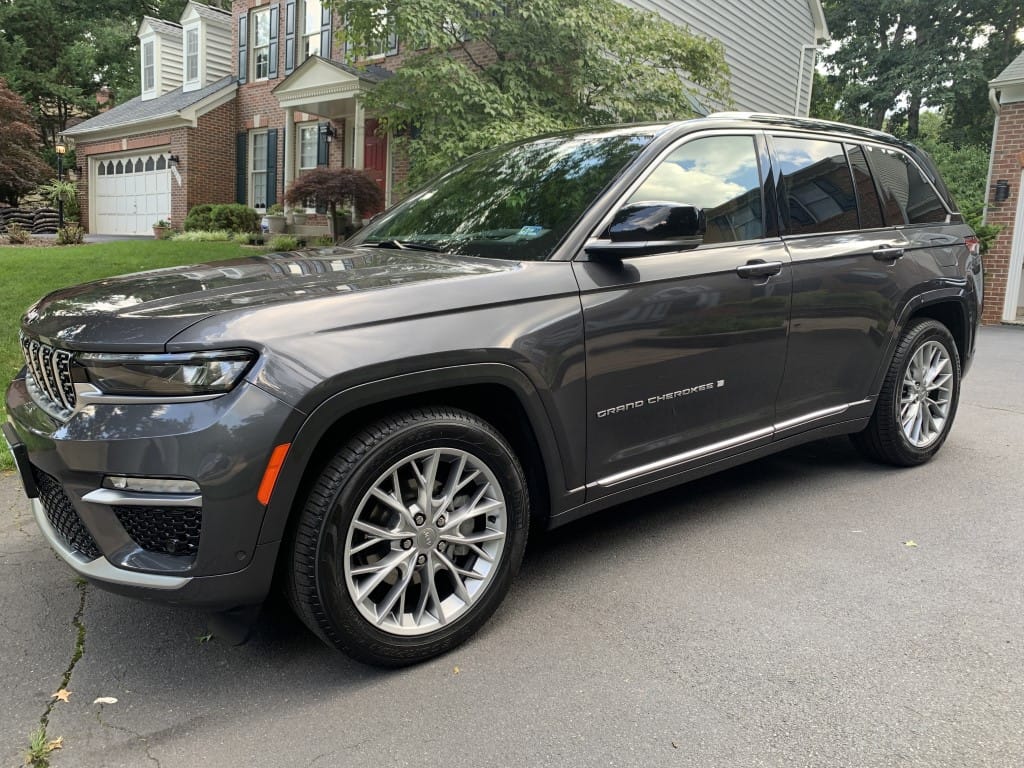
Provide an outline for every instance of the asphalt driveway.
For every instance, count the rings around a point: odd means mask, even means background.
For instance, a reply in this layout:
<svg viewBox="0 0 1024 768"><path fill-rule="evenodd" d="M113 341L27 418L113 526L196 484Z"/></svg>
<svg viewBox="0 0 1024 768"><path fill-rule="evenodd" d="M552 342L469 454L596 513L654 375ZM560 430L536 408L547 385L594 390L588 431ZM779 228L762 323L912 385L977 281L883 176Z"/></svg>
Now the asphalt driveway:
<svg viewBox="0 0 1024 768"><path fill-rule="evenodd" d="M358 665L323 647L278 605L267 609L250 644L238 648L206 635L204 618L195 612L122 599L82 585L43 545L12 475L0 478L0 766L16 766L49 705L47 736L62 737L63 748L50 754L53 766L552 766L1021 766L1024 753L1024 328L983 328L978 359L964 387L956 428L940 455L926 467L900 471L867 464L841 439L810 445L622 507L553 533L532 545L520 578L502 609L475 639L448 656L402 672L383 672ZM51 698L69 672L67 703Z"/></svg>

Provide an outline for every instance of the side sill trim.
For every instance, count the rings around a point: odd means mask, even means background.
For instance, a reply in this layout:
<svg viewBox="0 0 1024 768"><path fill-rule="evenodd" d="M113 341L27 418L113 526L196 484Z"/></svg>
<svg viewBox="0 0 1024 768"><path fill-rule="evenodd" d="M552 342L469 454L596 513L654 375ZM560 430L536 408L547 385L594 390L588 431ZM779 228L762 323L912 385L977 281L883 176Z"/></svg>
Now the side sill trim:
<svg viewBox="0 0 1024 768"><path fill-rule="evenodd" d="M176 590L182 588L191 581L192 577L169 576L128 571L114 566L102 556L90 561L64 544L60 537L48 522L42 503L39 499L32 499L32 508L37 524L51 548L78 574L88 579L122 585L160 590Z"/></svg>

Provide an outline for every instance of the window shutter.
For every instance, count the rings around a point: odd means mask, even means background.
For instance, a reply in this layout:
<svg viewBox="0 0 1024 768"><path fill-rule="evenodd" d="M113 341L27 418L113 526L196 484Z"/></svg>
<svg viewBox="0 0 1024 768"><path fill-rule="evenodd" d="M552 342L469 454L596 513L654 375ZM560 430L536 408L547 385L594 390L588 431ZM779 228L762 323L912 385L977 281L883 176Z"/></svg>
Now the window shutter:
<svg viewBox="0 0 1024 768"><path fill-rule="evenodd" d="M286 17L285 28L285 75L290 74L295 68L296 53L295 49L296 39L296 3L292 1L285 4L285 13Z"/></svg>
<svg viewBox="0 0 1024 768"><path fill-rule="evenodd" d="M266 164L267 170L267 203L268 207L277 202L277 163L278 129L269 129L267 133L267 160Z"/></svg>
<svg viewBox="0 0 1024 768"><path fill-rule="evenodd" d="M321 29L321 35L320 39L321 47L320 55L326 59L331 59L332 35L332 11L330 7L325 6L322 8Z"/></svg>
<svg viewBox="0 0 1024 768"><path fill-rule="evenodd" d="M280 5L275 5L270 8L270 30L268 79L273 79L278 77L279 48L279 30L280 24L279 15Z"/></svg>
<svg viewBox="0 0 1024 768"><path fill-rule="evenodd" d="M317 166L327 166L329 157L327 135L328 123L324 122L318 124L317 162Z"/></svg>
<svg viewBox="0 0 1024 768"><path fill-rule="evenodd" d="M238 18L238 59L237 66L238 82L243 85L247 80L247 46L248 14L241 14Z"/></svg>
<svg viewBox="0 0 1024 768"><path fill-rule="evenodd" d="M246 204L247 200L247 167L248 135L244 131L236 135L236 203Z"/></svg>

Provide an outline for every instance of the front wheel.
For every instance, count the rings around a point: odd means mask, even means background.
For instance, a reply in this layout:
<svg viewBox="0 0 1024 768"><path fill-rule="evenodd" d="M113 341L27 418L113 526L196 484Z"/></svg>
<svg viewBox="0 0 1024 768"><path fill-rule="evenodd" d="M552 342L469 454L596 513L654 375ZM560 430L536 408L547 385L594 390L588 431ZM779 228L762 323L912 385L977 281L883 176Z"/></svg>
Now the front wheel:
<svg viewBox="0 0 1024 768"><path fill-rule="evenodd" d="M359 660L376 665L399 666L423 661L453 648L474 633L499 606L523 557L529 520L524 474L509 445L495 429L474 415L451 408L413 410L378 422L355 436L322 470L300 515L294 538L289 594L298 615L322 639Z"/></svg>
<svg viewBox="0 0 1024 768"><path fill-rule="evenodd" d="M855 444L868 458L899 466L916 466L929 460L940 448L948 436L957 410L961 375L960 359L954 340L945 326L936 320L924 319L908 327L901 337L880 392L873 415L864 431L851 437Z"/></svg>

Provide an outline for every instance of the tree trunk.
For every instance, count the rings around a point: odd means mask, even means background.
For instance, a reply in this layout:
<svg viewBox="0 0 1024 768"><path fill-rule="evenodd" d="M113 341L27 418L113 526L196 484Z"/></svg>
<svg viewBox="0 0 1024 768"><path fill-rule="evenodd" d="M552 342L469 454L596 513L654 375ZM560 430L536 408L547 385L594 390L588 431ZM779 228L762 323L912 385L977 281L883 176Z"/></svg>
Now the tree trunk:
<svg viewBox="0 0 1024 768"><path fill-rule="evenodd" d="M907 138L912 141L916 140L919 136L920 114L922 106L922 98L919 92L910 95L907 108Z"/></svg>

